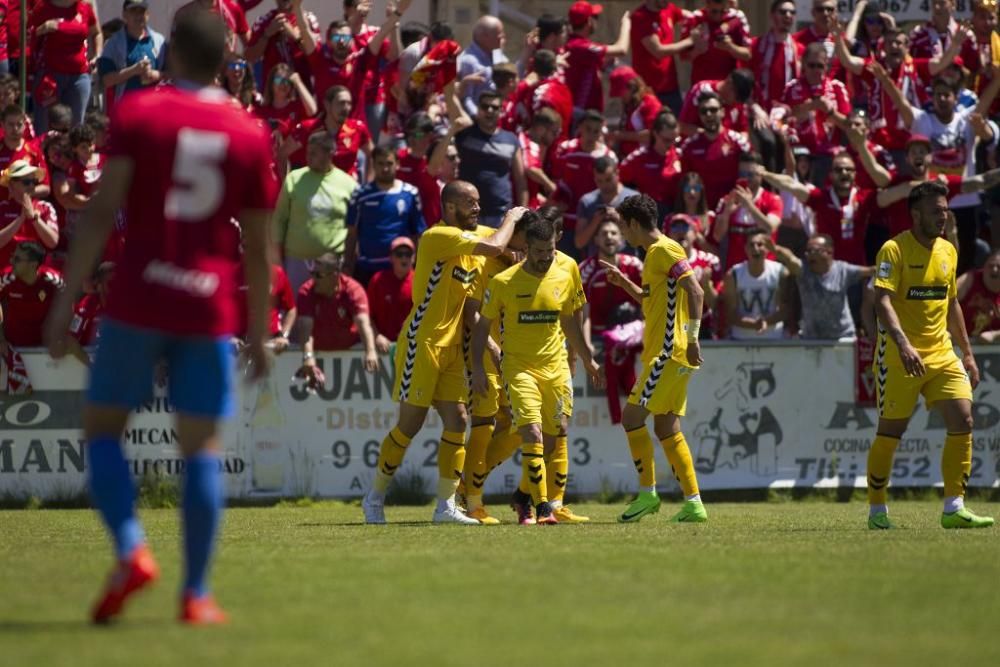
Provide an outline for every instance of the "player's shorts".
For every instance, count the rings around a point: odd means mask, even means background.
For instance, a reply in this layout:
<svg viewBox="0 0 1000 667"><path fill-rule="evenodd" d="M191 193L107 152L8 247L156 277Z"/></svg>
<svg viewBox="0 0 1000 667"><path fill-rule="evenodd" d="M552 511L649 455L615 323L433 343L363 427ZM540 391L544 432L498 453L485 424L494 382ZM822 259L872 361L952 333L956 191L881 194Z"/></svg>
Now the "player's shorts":
<svg viewBox="0 0 1000 667"><path fill-rule="evenodd" d="M566 383L559 373L553 375L522 370L513 373L509 378L505 376L507 392L509 396L513 415L514 426L518 428L533 424L540 424L543 434L558 435L563 417L566 413L565 404L572 399Z"/></svg>
<svg viewBox="0 0 1000 667"><path fill-rule="evenodd" d="M469 387L466 375L466 368L461 344L441 347L424 342L404 342L396 347L395 364L395 380L392 400L405 402L418 407L428 408L436 401L467 403L469 395Z"/></svg>
<svg viewBox="0 0 1000 667"><path fill-rule="evenodd" d="M671 358L664 362L658 357L650 363L646 364L629 397L628 403L642 407L654 414L672 413L679 416L684 416L686 412L687 392L687 385L691 376L697 369L683 365Z"/></svg>
<svg viewBox="0 0 1000 667"><path fill-rule="evenodd" d="M87 399L90 404L135 409L153 398L154 371L161 360L167 364L169 400L180 414L211 418L225 418L234 414L236 405L235 380L235 351L228 337L210 337L180 336L158 331L136 327L105 318L101 324L96 356L91 370Z"/></svg>
<svg viewBox="0 0 1000 667"><path fill-rule="evenodd" d="M472 417L490 418L496 415L502 407L509 407L509 401L499 374L486 371L487 391L484 395L472 393L470 400L470 413Z"/></svg>
<svg viewBox="0 0 1000 667"><path fill-rule="evenodd" d="M567 417L572 417L574 405L574 393L573 378L567 365L564 365L564 377L562 380L566 385L567 394L566 395L566 399L563 405L563 414Z"/></svg>
<svg viewBox="0 0 1000 667"><path fill-rule="evenodd" d="M962 399L973 400L972 388L967 373L958 358L954 356L954 361L943 366L937 366L925 369L925 375L918 377L908 376L902 367L875 365L877 403L879 410L879 416L886 419L907 419L911 417L920 395L923 395L927 407L931 408L937 401Z"/></svg>

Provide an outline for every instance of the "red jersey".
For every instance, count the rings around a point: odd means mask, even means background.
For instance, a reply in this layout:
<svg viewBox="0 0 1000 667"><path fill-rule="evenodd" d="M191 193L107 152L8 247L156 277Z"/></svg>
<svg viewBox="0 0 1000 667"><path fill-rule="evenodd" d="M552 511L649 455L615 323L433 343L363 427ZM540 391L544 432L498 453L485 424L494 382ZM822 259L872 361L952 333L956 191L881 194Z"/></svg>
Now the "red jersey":
<svg viewBox="0 0 1000 667"><path fill-rule="evenodd" d="M530 136L525 131L518 133L519 145L521 149L523 165L526 172L531 169L539 169L546 171L545 166L546 150L539 144L531 140ZM531 178L527 178L528 194L528 207L533 209L541 206L546 197L541 194L541 185Z"/></svg>
<svg viewBox="0 0 1000 667"><path fill-rule="evenodd" d="M63 287L62 275L57 271L48 267L39 267L36 281L31 286L15 276L12 268L8 267L0 275L0 307L3 313L3 329L6 340L15 347L38 347L43 345L42 332L44 321L57 294Z"/></svg>
<svg viewBox="0 0 1000 667"><path fill-rule="evenodd" d="M738 173L739 157L741 153L751 151L750 143L744 135L730 130L722 129L716 139L711 139L702 131L686 139L681 146L681 160L682 172L695 171L701 175L705 189L706 201L709 208L714 209L721 198L730 192L736 184Z"/></svg>
<svg viewBox="0 0 1000 667"><path fill-rule="evenodd" d="M714 45L721 37L728 36L736 46L749 46L751 33L746 16L741 10L728 9L719 23L711 22L704 9L697 9L683 25L682 38L689 37L694 29L703 25L707 27L709 47L708 51L692 58L691 85L707 79L714 80L724 79L731 71L739 66L740 62L727 52Z"/></svg>
<svg viewBox="0 0 1000 667"><path fill-rule="evenodd" d="M652 198L662 205L672 207L676 199L681 173L680 153L673 146L663 156L647 145L636 149L623 160L619 168L621 182Z"/></svg>
<svg viewBox="0 0 1000 667"><path fill-rule="evenodd" d="M338 168L357 179L357 154L372 141L366 123L353 118L348 118L341 126L338 132L333 157L333 163ZM325 129L325 120L323 115L300 122L294 131L294 135L301 147L288 158L293 169L305 166L306 162L306 149L309 137L313 132Z"/></svg>
<svg viewBox="0 0 1000 667"><path fill-rule="evenodd" d="M108 316L124 323L179 335L220 336L238 332L239 310L236 299L240 283L240 230L234 222L246 210L272 210L278 187L271 167L271 138L255 118L233 107L226 92L211 87L194 91L163 87L129 94L117 103L111 127L108 157L131 160L134 171L126 205L128 224L125 234L126 251L121 255L110 289ZM148 123L155 116L158 123Z"/></svg>
<svg viewBox="0 0 1000 667"><path fill-rule="evenodd" d="M651 130L655 119L662 109L662 104L654 94L649 93L637 104L629 102L624 105L623 111L620 121L621 130L631 132L639 132L645 130ZM621 155L628 155L638 148L639 144L633 141L620 141L618 148Z"/></svg>
<svg viewBox="0 0 1000 667"><path fill-rule="evenodd" d="M968 292L961 301L961 305L967 331L970 338L978 336L984 332L1000 330L1000 293L994 293L988 290L983 279L983 269L975 269L971 276L972 284Z"/></svg>
<svg viewBox="0 0 1000 667"><path fill-rule="evenodd" d="M815 32L814 26L807 26L807 27L793 34L792 38L802 47L803 51L809 45L816 42L822 42L826 50L830 67L830 76L846 84L847 80L846 77L847 73L835 52L835 43L833 35L829 33L821 36Z"/></svg>
<svg viewBox="0 0 1000 667"><path fill-rule="evenodd" d="M282 333L281 324L282 314L296 307L295 298L290 282L283 268L278 265L271 265L269 333L274 337Z"/></svg>
<svg viewBox="0 0 1000 667"><path fill-rule="evenodd" d="M10 260L17 245L24 241L35 241L41 243L34 223L26 220L8 243L0 247L0 266L7 268L10 264ZM0 201L0 229L7 228L22 212L22 204L8 198ZM32 200L33 207L39 213L42 223L53 230L59 230L58 217L54 208L49 202L42 200Z"/></svg>
<svg viewBox="0 0 1000 667"><path fill-rule="evenodd" d="M384 39L373 58L370 66L365 68L365 77L363 91L365 104L381 104L386 102L384 73L381 66L389 61L390 49L390 43L388 39ZM362 51L370 55L369 45L379 30L376 26L365 25L354 37L353 44L354 51ZM356 106L362 98L354 98Z"/></svg>
<svg viewBox="0 0 1000 667"><path fill-rule="evenodd" d="M770 31L761 36L752 39L750 68L754 75L754 99L768 112L774 104L781 102L787 84L799 76L801 60L805 47L788 35L781 42L774 33Z"/></svg>
<svg viewBox="0 0 1000 667"><path fill-rule="evenodd" d="M399 164L397 175L399 179L416 187L419 193L421 209L428 225L436 224L442 218L441 197L441 186L438 178L428 172L428 161L426 157L413 154L408 147L403 147L397 154Z"/></svg>
<svg viewBox="0 0 1000 667"><path fill-rule="evenodd" d="M599 257L593 256L582 261L579 267L582 283L587 300L592 332L597 333L605 331L610 325L610 319L618 305L630 301L637 303L624 289L608 282L606 269L600 264ZM643 262L637 257L619 252L615 259L616 266L635 284L642 285Z"/></svg>
<svg viewBox="0 0 1000 667"><path fill-rule="evenodd" d="M268 74L276 64L283 63L287 64L300 74L304 81L310 81L310 72L309 61L299 43L281 31L269 37L265 33L269 25L282 15L292 27L297 25L297 20L294 12L281 12L277 9L272 9L257 19L253 27L249 45L251 46L265 39L267 43L263 56L263 71ZM308 25L304 28L310 30L316 43L321 43L320 28L315 16L312 12L304 12Z"/></svg>
<svg viewBox="0 0 1000 667"><path fill-rule="evenodd" d="M566 44L567 64L565 71L565 81L571 92L574 107L604 111L604 93L600 76L606 56L607 46L593 42L586 37L574 34L570 36Z"/></svg>
<svg viewBox="0 0 1000 667"><path fill-rule="evenodd" d="M812 186L806 204L815 214L814 230L816 234L826 234L834 239L834 258L856 265L867 265L864 240L867 223L867 214L866 207L871 205L870 198L875 196L875 191L853 187L849 195L842 200L831 187L821 190Z"/></svg>
<svg viewBox="0 0 1000 667"><path fill-rule="evenodd" d="M277 130L285 136L300 122L308 118L305 107L299 98L291 101L283 107L279 108L273 105L259 106L254 110L254 114L268 125L269 130Z"/></svg>
<svg viewBox="0 0 1000 667"><path fill-rule="evenodd" d="M958 23L953 17L949 23L948 30L944 33L939 32L930 21L913 29L910 34L910 43L909 52L913 57L930 59L941 56L949 47L954 35L960 28ZM959 52L964 68L976 74L982 67L976 37L972 31L967 31L967 36Z"/></svg>
<svg viewBox="0 0 1000 667"><path fill-rule="evenodd" d="M512 102L511 115L505 127L511 131L528 130L534 116L541 108L549 107L561 117L560 140L566 140L572 124L573 108L573 100L571 91L558 74L546 79L532 83L521 81L516 88Z"/></svg>
<svg viewBox="0 0 1000 667"><path fill-rule="evenodd" d="M92 31L98 27L92 4L81 0L67 7L59 7L51 2L41 2L30 12L29 32L31 36L33 53L38 63L40 71L52 73L73 75L84 74L90 72L87 39ZM39 36L35 34L37 28L51 19L59 22L56 31Z"/></svg>
<svg viewBox="0 0 1000 667"><path fill-rule="evenodd" d="M888 223L890 239L912 228L912 218L909 210L908 201L905 197L882 210L883 214L880 218ZM963 177L956 175L938 175L932 171L928 179L941 178L948 189L948 201L961 193ZM898 174L891 179L888 189L905 182L913 180L911 176Z"/></svg>
<svg viewBox="0 0 1000 667"><path fill-rule="evenodd" d="M41 168L43 173L41 183L50 184L49 174L47 168L47 163L44 157L40 142L36 139L32 141L23 140L18 149L10 149L6 143L0 142L0 171L7 169L12 162L23 159L28 161L34 166ZM8 195L8 189L0 185L0 198L6 199Z"/></svg>
<svg viewBox="0 0 1000 667"><path fill-rule="evenodd" d="M581 148L580 139L576 138L561 143L556 150L553 162L553 175L557 185L558 200L568 205L564 218L566 229L575 229L577 204L583 196L596 188L594 173L594 163L597 158L608 156L615 157L614 153L603 143L599 143L591 153Z"/></svg>
<svg viewBox="0 0 1000 667"><path fill-rule="evenodd" d="M795 129L800 145L805 146L815 155L830 155L841 143L841 133L823 110L815 110L810 112L807 118L800 121L789 115L789 124ZM821 97L832 102L836 111L845 116L849 114L852 108L846 87L838 80L826 78L818 86L810 86L803 77L789 83L785 90L783 102L793 109L815 98Z"/></svg>
<svg viewBox="0 0 1000 667"><path fill-rule="evenodd" d="M631 12L630 47L633 68L646 84L658 94L677 91L679 86L676 65L672 56L660 57L653 55L642 43L645 38L654 35L658 37L661 44L672 44L674 40L675 26L684 21L684 11L671 2L666 8L658 11L650 10L643 4Z"/></svg>
<svg viewBox="0 0 1000 667"><path fill-rule="evenodd" d="M390 268L378 272L372 278L367 287L367 296L370 309L370 318L377 332L391 340L396 340L412 308L412 287L414 271L410 270L406 276L400 280Z"/></svg>
<svg viewBox="0 0 1000 667"><path fill-rule="evenodd" d="M340 273L339 280L339 287L334 295L328 296L316 293L314 289L314 280L310 279L300 287L297 298L298 317L313 318L313 330L312 334L315 351L347 350L360 341L360 335L354 319L357 315L369 313L368 301L364 288L352 278Z"/></svg>
<svg viewBox="0 0 1000 667"><path fill-rule="evenodd" d="M728 241L725 265L726 270L738 263L748 259L746 252L746 241L749 234L761 226L744 207L740 206L735 209L730 217L727 237ZM759 188L753 202L763 214L776 216L778 220L782 220L783 210L783 204L780 196L763 188ZM720 200L713 219L717 221L724 207L724 202Z"/></svg>
<svg viewBox="0 0 1000 667"><path fill-rule="evenodd" d="M0 16L3 20L0 20L0 62L4 61L8 59L8 28L6 20L9 9L9 4L8 0L0 0ZM20 31L19 25L17 30Z"/></svg>
<svg viewBox="0 0 1000 667"><path fill-rule="evenodd" d="M871 120L871 137L874 142L891 150L904 150L910 134L893 102L879 80L868 71L867 65L873 61L871 57L865 60L866 67L860 77L861 83L865 87L869 116ZM912 107L921 108L928 98L927 91L932 79L928 58L915 58L909 57L894 70L888 73Z"/></svg>
<svg viewBox="0 0 1000 667"><path fill-rule="evenodd" d="M691 87L685 96L678 121L701 128L701 122L698 110L697 101L700 95L705 92L718 92L723 80L704 80ZM723 105L722 127L738 132L749 133L749 114L747 103L738 103L730 106Z"/></svg>
<svg viewBox="0 0 1000 667"><path fill-rule="evenodd" d="M877 185L862 164L859 154L849 143L844 150L852 159L856 167L856 185L863 190L868 189L877 189ZM876 162L888 171L891 176L895 174L896 168L892 157L889 151L881 145L870 140L866 140L866 144L869 151L875 158Z"/></svg>
<svg viewBox="0 0 1000 667"><path fill-rule="evenodd" d="M74 315L70 325L70 334L83 346L93 345L97 343L100 320L104 312L104 305L99 295L91 293L83 296L76 305Z"/></svg>
<svg viewBox="0 0 1000 667"><path fill-rule="evenodd" d="M323 99L327 90L336 85L345 86L350 92L353 100L351 118L361 119L365 118L365 105L370 102L366 99L365 88L368 75L376 69L377 59L367 48L353 50L343 63L337 61L328 45L324 44L319 46L307 57L315 82L314 93L318 101Z"/></svg>

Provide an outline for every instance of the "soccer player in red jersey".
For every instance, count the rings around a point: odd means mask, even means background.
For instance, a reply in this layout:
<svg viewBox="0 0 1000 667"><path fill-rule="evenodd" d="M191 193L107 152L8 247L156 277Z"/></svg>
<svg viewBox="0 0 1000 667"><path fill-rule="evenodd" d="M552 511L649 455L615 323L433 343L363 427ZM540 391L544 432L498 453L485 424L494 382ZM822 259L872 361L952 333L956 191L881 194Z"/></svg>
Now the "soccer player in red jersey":
<svg viewBox="0 0 1000 667"><path fill-rule="evenodd" d="M567 64L565 71L565 80L572 93L574 108L583 110L592 109L604 111L604 97L600 74L606 58L622 57L628 52L631 21L627 12L623 14L617 41L609 45L595 42L590 39L596 29L596 19L603 11L603 6L579 0L570 7L568 17L571 30L571 34L566 44Z"/></svg>
<svg viewBox="0 0 1000 667"><path fill-rule="evenodd" d="M705 92L698 98L697 107L703 130L683 141L681 148L681 172L695 171L701 175L705 188L706 201L709 208L714 210L721 198L732 190L737 181L740 155L751 151L751 146L745 135L723 128L721 121L723 108L719 94L712 92Z"/></svg>
<svg viewBox="0 0 1000 667"><path fill-rule="evenodd" d="M46 251L38 242L26 241L19 244L13 255L11 265L0 274L0 357L6 354L8 344L18 347L39 347L42 342L43 323L63 286L62 276L56 270L43 266Z"/></svg>
<svg viewBox="0 0 1000 667"><path fill-rule="evenodd" d="M250 320L245 351L250 361L249 374L254 380L267 373L270 361L266 351L269 271L267 228L277 189L271 163L270 136L257 120L232 105L225 92L211 87L224 60L227 34L223 22L210 13L196 12L177 20L169 54L175 86L132 93L116 105L103 182L74 238L67 263L67 288L56 301L45 330L50 353L57 359L66 353L74 300L101 255L120 207L127 211L126 250L118 263L91 375L83 421L88 445L89 481L93 500L113 539L118 562L92 615L94 622L107 623L120 613L128 597L158 578L158 570L134 511L135 493L121 442L130 411L152 397L153 367L165 359L169 373L169 397L177 412L178 445L186 461L182 497L185 572L179 620L195 624L224 623L225 616L209 592L207 574L225 498L220 456L222 422L234 408L234 353L229 341L239 325L240 247L242 242Z"/></svg>
<svg viewBox="0 0 1000 667"><path fill-rule="evenodd" d="M679 112L682 99L680 92L674 56L693 46L693 40L689 37L674 42L675 27L681 25L686 18L685 11L669 0L644 0L643 4L631 12L630 43L633 66L636 72L654 92L661 102L668 105L675 113Z"/></svg>
<svg viewBox="0 0 1000 667"><path fill-rule="evenodd" d="M750 29L746 16L742 11L731 7L729 0L705 0L705 7L693 12L683 27L682 38L692 38L693 47L682 53L681 57L692 62L691 86L706 79L715 80L724 79L729 72L737 68L740 61L750 61Z"/></svg>

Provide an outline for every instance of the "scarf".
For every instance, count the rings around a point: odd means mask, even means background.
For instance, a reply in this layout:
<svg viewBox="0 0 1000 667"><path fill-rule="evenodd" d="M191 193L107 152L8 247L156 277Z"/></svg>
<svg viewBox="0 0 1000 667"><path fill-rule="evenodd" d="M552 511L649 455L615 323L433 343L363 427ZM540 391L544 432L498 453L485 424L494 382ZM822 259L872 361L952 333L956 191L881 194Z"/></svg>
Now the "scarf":
<svg viewBox="0 0 1000 667"><path fill-rule="evenodd" d="M856 211L856 196L858 191L856 187L852 187L849 195L846 204L842 204L838 195L832 186L829 191L832 203L841 211L841 239L852 239L854 236L854 218Z"/></svg>
<svg viewBox="0 0 1000 667"><path fill-rule="evenodd" d="M775 56L779 43L772 31L768 31L763 38L763 48L762 65L760 69L761 81L761 97L768 102L773 98L770 93L771 77L775 74L772 70ZM786 35L781 45L784 50L784 79L782 86L798 76L798 70L794 42L790 35ZM777 92L782 93L783 89Z"/></svg>
<svg viewBox="0 0 1000 667"><path fill-rule="evenodd" d="M0 359L0 393L5 393L13 395L22 395L31 393L33 389L22 357L13 347L8 344L6 355Z"/></svg>

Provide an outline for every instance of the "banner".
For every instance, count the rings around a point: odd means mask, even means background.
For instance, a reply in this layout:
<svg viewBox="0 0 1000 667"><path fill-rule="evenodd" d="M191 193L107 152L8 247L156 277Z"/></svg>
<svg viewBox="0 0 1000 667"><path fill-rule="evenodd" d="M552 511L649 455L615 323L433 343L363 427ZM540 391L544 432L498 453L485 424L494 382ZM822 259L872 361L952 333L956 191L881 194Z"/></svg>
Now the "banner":
<svg viewBox="0 0 1000 667"><path fill-rule="evenodd" d="M927 22L930 18L931 6L931 0L871 0L870 4L877 4L883 13L891 14L899 27L904 28L906 24ZM796 17L800 27L812 22L812 12L813 0L795 0L797 13ZM857 4L857 0L838 0L837 5L838 15L846 26ZM971 0L955 0L955 17L959 20L971 18L972 8Z"/></svg>
<svg viewBox="0 0 1000 667"><path fill-rule="evenodd" d="M865 486L865 460L878 423L876 410L855 404L857 376L855 344L808 345L779 343L765 346L705 345L705 365L690 379L688 407L683 424L703 489ZM317 360L327 379L317 393L309 393L294 376L301 355L290 351L278 357L272 378L257 386L241 386L239 413L226 427L222 464L229 498L288 496L358 497L371 485L381 440L395 423L398 408L391 400L392 370L365 373L360 353L320 353ZM86 452L79 429L85 369L72 359L55 361L40 352L23 355L36 392L27 396L0 396L0 495L52 498L77 494L84 488ZM584 373L575 374L575 412L569 429L570 493L632 492L638 484L622 429L611 424L605 395L585 385ZM178 476L183 470L171 405L159 388L154 399L135 412L126 432L126 453L133 475ZM984 346L976 350L983 381L975 392L975 428L971 486L997 487L1000 454L1000 348ZM892 482L895 486L928 486L940 483L940 455L946 430L939 416L920 405L895 457ZM414 439L398 475L421 476L428 491L434 488L437 475L436 446L443 426L432 410L423 429ZM517 456L493 472L486 485L487 494L512 492L521 472ZM670 469L657 447L658 476L662 489L675 488Z"/></svg>

